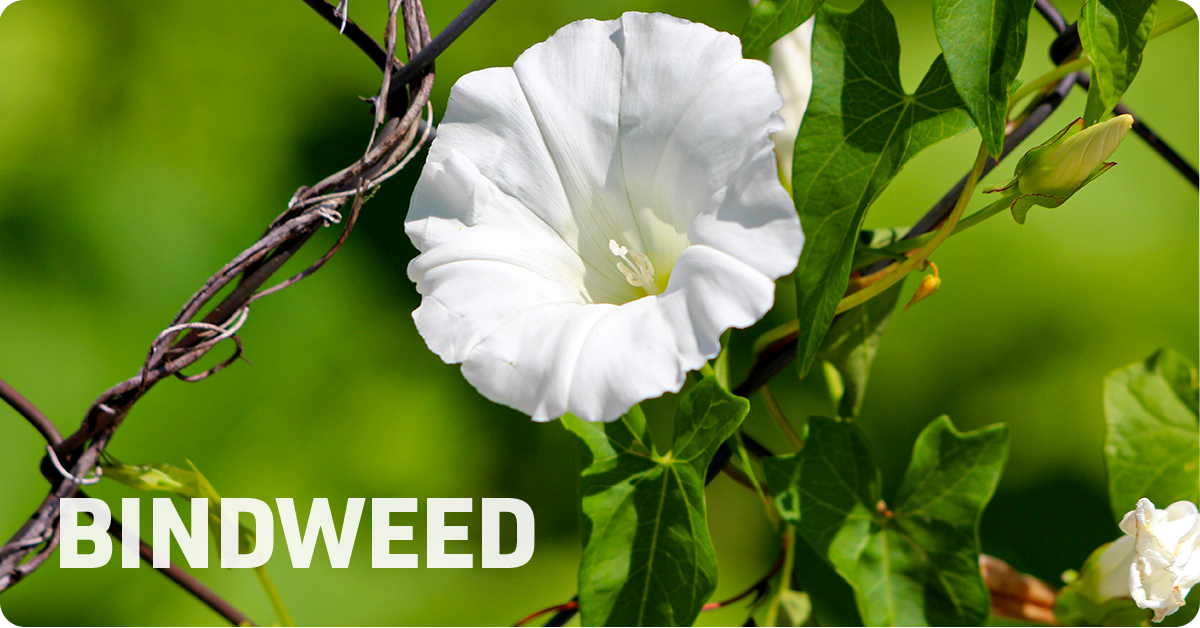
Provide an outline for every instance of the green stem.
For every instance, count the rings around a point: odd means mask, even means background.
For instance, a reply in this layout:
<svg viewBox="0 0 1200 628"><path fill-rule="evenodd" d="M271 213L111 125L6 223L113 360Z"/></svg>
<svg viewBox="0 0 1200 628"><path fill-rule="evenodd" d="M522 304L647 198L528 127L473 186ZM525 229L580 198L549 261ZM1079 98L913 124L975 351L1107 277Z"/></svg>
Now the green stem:
<svg viewBox="0 0 1200 628"><path fill-rule="evenodd" d="M853 269L864 268L884 259L894 259L898 256L923 246L933 239L935 233L928 233L921 236L896 242L881 248L865 250L861 256L857 256L853 263ZM959 221L951 235L956 235L978 224L1010 207L1012 203L1012 197L1005 195L986 207Z"/></svg>
<svg viewBox="0 0 1200 628"><path fill-rule="evenodd" d="M1170 19L1155 26L1149 36L1150 40L1163 35L1197 18L1195 11L1185 11Z"/></svg>
<svg viewBox="0 0 1200 628"><path fill-rule="evenodd" d="M784 535L784 562L780 572L779 586L768 607L764 624L768 626L778 626L778 613L784 592L791 589L792 574L794 569L794 554L793 545L795 541L795 529L791 524L787 524Z"/></svg>
<svg viewBox="0 0 1200 628"><path fill-rule="evenodd" d="M280 626L289 627L296 626L285 607L282 600L263 566L255 567L255 571L268 598L280 622Z"/></svg>
<svg viewBox="0 0 1200 628"><path fill-rule="evenodd" d="M1092 65L1090 60L1084 56L1080 58L1060 65L1043 75L1020 87L1012 96L1009 101L1010 110L1025 97L1048 85L1056 83L1064 77L1074 72L1088 68Z"/></svg>
<svg viewBox="0 0 1200 628"><path fill-rule="evenodd" d="M734 431L733 436L736 446L738 455L746 475L756 491L766 506L768 516L771 516L772 503L766 492L762 487L757 478L745 448L744 443L740 429Z"/></svg>
<svg viewBox="0 0 1200 628"><path fill-rule="evenodd" d="M861 290L843 298L835 310L839 313L848 310L866 301L882 292L902 279L909 273L922 266L930 254L953 233L982 173L988 154L986 145L981 143L971 173L955 206L943 225L934 235L932 239L915 254L888 274Z"/></svg>

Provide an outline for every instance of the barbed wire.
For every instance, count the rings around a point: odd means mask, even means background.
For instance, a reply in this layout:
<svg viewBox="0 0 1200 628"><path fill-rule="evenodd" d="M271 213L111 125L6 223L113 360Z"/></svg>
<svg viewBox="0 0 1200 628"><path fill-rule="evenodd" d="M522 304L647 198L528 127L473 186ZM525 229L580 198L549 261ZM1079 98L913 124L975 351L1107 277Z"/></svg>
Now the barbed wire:
<svg viewBox="0 0 1200 628"><path fill-rule="evenodd" d="M29 422L48 444L39 469L52 489L24 523L0 549L0 593L8 589L40 567L58 546L60 499L84 495L79 487L97 467L101 454L134 405L158 382L170 376L194 383L216 374L239 358L243 347L237 331L249 320L250 302L295 284L315 272L339 250L353 228L363 201L374 189L405 166L434 135L431 97L434 78L433 60L495 1L475 1L433 43L421 0L388 0L389 14L382 46L336 7L322 0L303 1L336 27L384 72L378 95L371 99L374 109L374 126L368 147L361 159L310 187L301 187L258 239L208 279L152 341L137 374L103 392L88 408L78 430L65 437L39 409L5 381L0 380L0 398ZM271 288L260 289L320 229L342 222L344 230L329 251L308 268ZM234 625L251 624L247 617L176 564L158 570ZM228 339L236 346L232 356L199 374L188 376L181 372ZM401 65L395 56L400 20L403 24L404 44L409 62ZM198 321L194 321L224 288L234 288ZM114 518L108 532L117 539L122 539L120 523ZM138 552L149 564L152 549L142 541ZM339 211L353 198L347 218Z"/></svg>

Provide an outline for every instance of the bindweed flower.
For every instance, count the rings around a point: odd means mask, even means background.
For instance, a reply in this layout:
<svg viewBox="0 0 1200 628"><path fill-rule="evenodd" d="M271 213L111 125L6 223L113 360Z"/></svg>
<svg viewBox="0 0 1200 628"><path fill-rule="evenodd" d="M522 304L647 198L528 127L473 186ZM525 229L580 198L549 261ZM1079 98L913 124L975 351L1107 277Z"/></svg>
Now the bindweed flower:
<svg viewBox="0 0 1200 628"><path fill-rule="evenodd" d="M576 21L522 54L511 68L492 68L465 75L453 86L445 115L414 193L404 228L420 252L407 269L423 299L413 318L428 347L447 363L461 363L464 377L486 397L546 421L570 412L589 421L614 421L637 402L681 389L686 374L719 352L722 331L755 323L773 305L775 280L795 268L803 242L798 216L778 179L769 133L781 129L780 99L767 64L742 58L739 39L704 26L661 14L626 13L616 21Z"/></svg>
<svg viewBox="0 0 1200 628"><path fill-rule="evenodd" d="M1078 118L1046 143L1027 152L1019 162L1012 180L989 189L984 192L1002 192L1015 198L1010 208L1016 221L1023 225L1028 210L1035 205L1052 208L1060 206L1077 191L1113 166L1114 162L1107 162L1132 127L1133 119L1129 114L1122 114L1107 121L1084 128L1083 118Z"/></svg>
<svg viewBox="0 0 1200 628"><path fill-rule="evenodd" d="M780 113L784 121L784 128L772 134L771 138L775 145L781 178L789 189L791 185L793 156L795 143L812 92L811 42L815 20L814 16L774 43L770 51L770 64L784 102Z"/></svg>
<svg viewBox="0 0 1200 628"><path fill-rule="evenodd" d="M1134 509L1123 517L1119 527L1127 535L1110 544L1101 555L1099 561L1100 578L1099 593L1103 598L1132 597L1138 607L1155 610L1153 621L1159 622L1182 606L1191 588L1200 582L1200 515L1195 504L1188 501L1178 501L1163 509L1157 509L1149 499L1141 498Z"/></svg>

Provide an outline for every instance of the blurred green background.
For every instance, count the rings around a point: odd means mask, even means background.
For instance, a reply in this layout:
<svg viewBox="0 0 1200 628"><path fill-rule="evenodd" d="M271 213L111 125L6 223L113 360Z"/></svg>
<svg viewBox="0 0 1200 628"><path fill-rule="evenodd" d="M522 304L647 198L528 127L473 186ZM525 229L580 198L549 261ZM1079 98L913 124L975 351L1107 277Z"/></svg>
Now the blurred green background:
<svg viewBox="0 0 1200 628"><path fill-rule="evenodd" d="M0 374L70 433L98 393L135 373L151 340L207 277L257 237L294 191L357 159L370 133L367 97L378 89L378 70L302 2L22 0L0 17ZM504 624L572 597L579 554L575 446L558 423L541 424L487 401L426 349L409 316L420 300L404 269L415 252L401 229L418 163L369 202L350 241L325 269L297 286L256 303L242 335L249 360L199 384L166 381L140 402L108 449L126 463L195 463L225 497L295 498L303 519L312 497L330 497L339 523L346 497L514 497L528 501L537 516L537 550L531 563L513 570L371 570L369 517L363 519L350 569L332 570L322 548L308 570L292 569L279 531L270 571L294 618L303 625ZM1002 484L983 521L982 549L1051 582L1119 532L1108 515L1102 460L1102 378L1167 345L1196 360L1198 340L1197 194L1191 186L1132 135L1114 157L1121 164L1055 211L1036 207L1022 228L1003 215L945 244L935 256L944 282L939 295L894 316L877 357L861 420L894 492L918 431L938 414L948 413L961 430L1007 421L1013 449ZM57 558L0 598L5 617L18 624L220 624L220 618L150 569L58 570ZM442 112L453 81L476 68L510 65L522 51L576 18L613 19L626 10L666 12L737 33L748 11L744 0L599 0L575 2L501 0L438 60L434 104ZM1126 102L1194 164L1197 160L1197 26L1194 22L1152 43ZM778 546L754 496L722 477L709 488L710 521L721 569L718 599L746 588L773 564ZM914 222L967 168L978 140L973 132L919 155L885 193L868 217L868 227L893 227ZM14 412L0 407L0 532L6 539L41 501L48 487L37 471L44 443ZM912 88L938 52L926 1L890 0L902 33L902 76ZM276 621L251 571L210 568L196 575L260 623ZM773 386L793 418L831 412L819 376L799 385L790 369ZM1024 78L1047 71L1051 28L1033 15ZM350 16L381 38L386 2L356 0ZM1032 140L1041 142L1082 112L1085 95L1077 91ZM781 452L787 448L756 400L746 429ZM471 542L449 542L447 552L478 551L478 500L475 514L448 516L448 523L471 526ZM437 33L467 2L428 1L430 28ZM281 277L308 265L337 235L327 229ZM122 497L151 497L105 481L89 492L114 504ZM417 540L392 550L423 552L423 512L392 521L417 526ZM702 624L741 624L741 606L701 616ZM738 340L786 319L791 292L783 288L777 313ZM1164 0L1160 20L1190 8ZM986 186L1009 176L1011 163L984 180ZM1059 5L1069 17L1079 14L1077 0Z"/></svg>

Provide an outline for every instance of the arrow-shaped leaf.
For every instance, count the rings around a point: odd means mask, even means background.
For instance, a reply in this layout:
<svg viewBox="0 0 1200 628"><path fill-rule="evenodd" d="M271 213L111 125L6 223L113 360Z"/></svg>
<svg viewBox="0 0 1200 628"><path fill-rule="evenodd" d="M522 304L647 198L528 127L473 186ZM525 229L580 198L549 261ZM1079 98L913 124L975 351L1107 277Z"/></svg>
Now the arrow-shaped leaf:
<svg viewBox="0 0 1200 628"><path fill-rule="evenodd" d="M581 440L589 460L581 475L581 488L585 552L580 567L579 602L583 625L691 625L716 587L717 571L715 556L707 526L704 487L705 470L716 449L736 428L748 412L749 402L728 392L709 376L681 398L677 409L672 450L664 455L655 454L641 415L631 414L609 424L586 423L573 417L563 417L564 425Z"/></svg>
<svg viewBox="0 0 1200 628"><path fill-rule="evenodd" d="M796 144L793 169L794 200L807 238L795 275L800 325L798 336L799 372L806 375L847 285L855 244L867 209L906 162L923 149L969 129L973 123L953 85L943 58L937 58L913 95L905 92L899 80L899 43L894 20L880 0L866 0L852 13L823 6L818 12L813 39L813 91Z"/></svg>
<svg viewBox="0 0 1200 628"><path fill-rule="evenodd" d="M978 522L995 489L1008 451L1007 427L999 424L968 433L957 433L946 416L933 421L918 437L910 466L898 492L894 513L879 500L880 478L864 437L855 424L813 416L804 449L798 454L764 460L764 471L782 517L794 525L809 544L855 588L857 604L865 625L979 625L987 618L990 600L979 570Z"/></svg>

